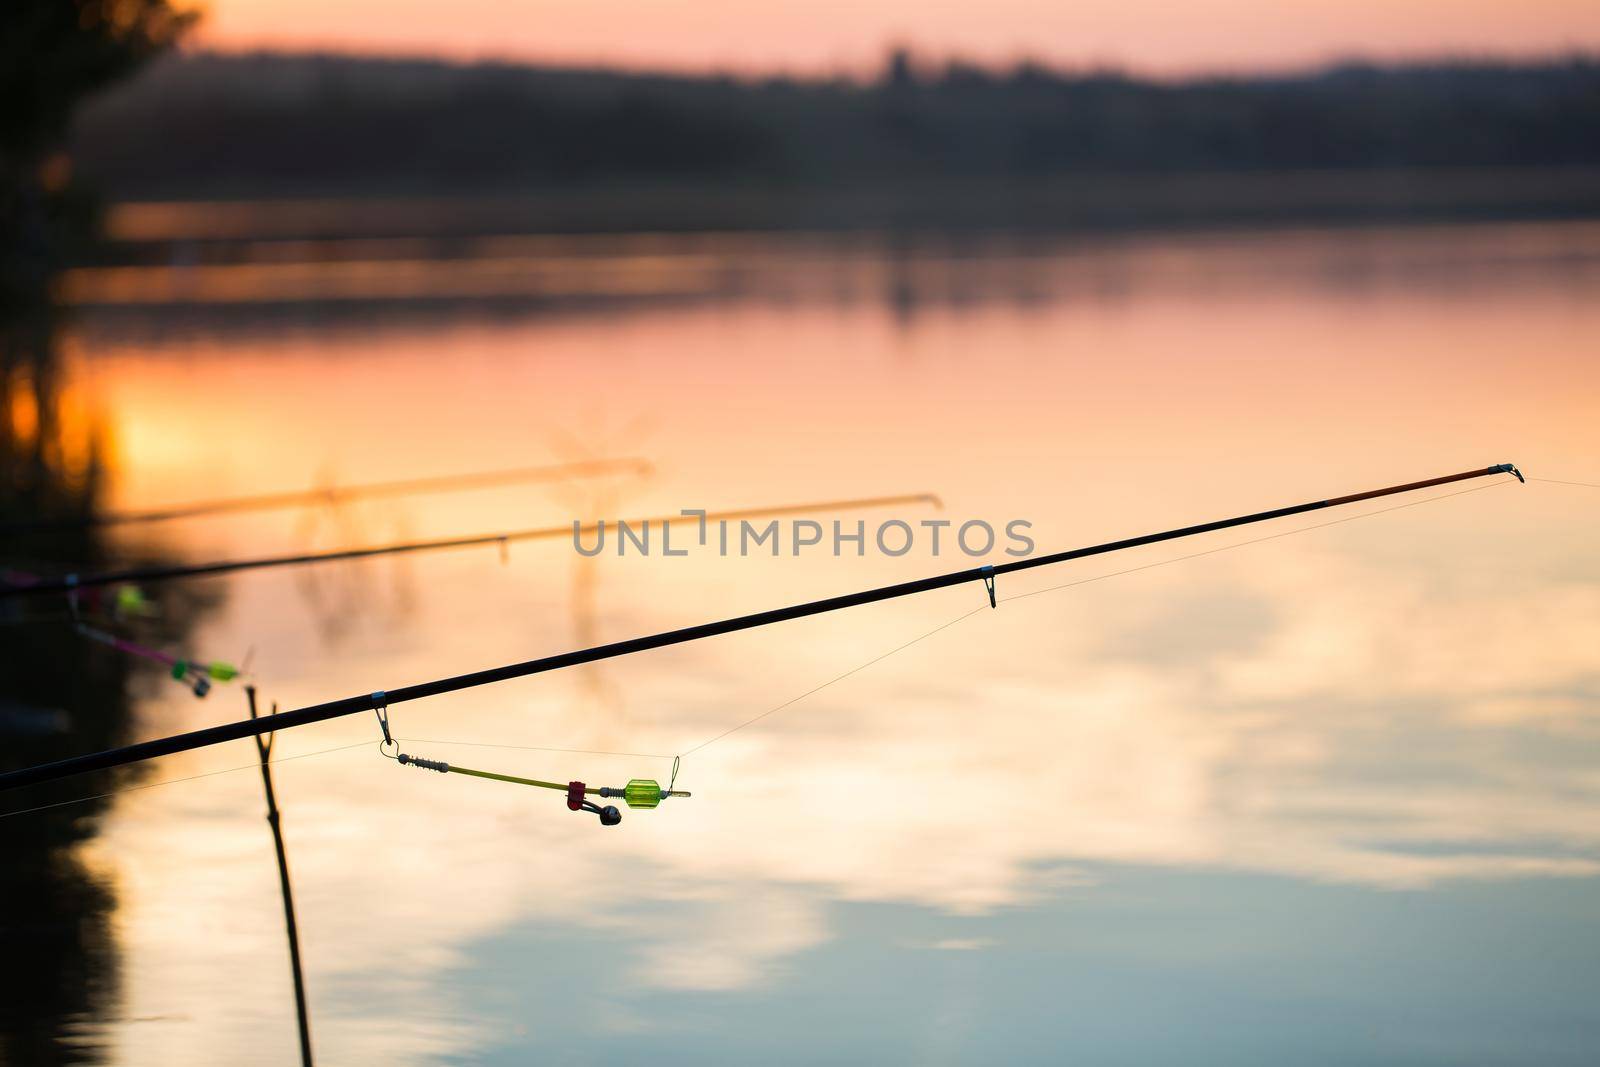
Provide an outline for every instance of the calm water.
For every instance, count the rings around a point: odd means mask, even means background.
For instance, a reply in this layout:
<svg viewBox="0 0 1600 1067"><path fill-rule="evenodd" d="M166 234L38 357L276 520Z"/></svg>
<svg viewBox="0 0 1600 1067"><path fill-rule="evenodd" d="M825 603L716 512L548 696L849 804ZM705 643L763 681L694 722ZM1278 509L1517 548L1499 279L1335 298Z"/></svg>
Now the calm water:
<svg viewBox="0 0 1600 1067"><path fill-rule="evenodd" d="M315 1043L324 1062L817 1062L1594 1063L1600 1042L1600 489L1513 484L1014 601L983 611L684 759L679 785L695 795L605 830L543 791L399 768L365 747L284 762L276 774L300 912ZM655 475L169 524L122 535L120 548L200 559L628 516L930 490L945 507L841 514L842 519L1028 519L1041 552L1504 461L1546 478L1600 482L1600 226L1540 225L1167 237L1023 244L697 238L505 243L446 264L387 248L353 262L192 266L70 280L82 308L66 344L70 416L101 435L112 459L112 503L130 505L614 455L648 456ZM905 557L580 558L563 541L255 574L200 583L222 599L189 636L194 655L251 660L264 696L288 708L969 564L922 541ZM277 878L257 774L252 769L125 794L81 853L114 898L107 1009L71 1023L72 1037L116 1063L291 1062L296 1042ZM393 708L407 751L507 773L605 783L668 773L667 761L481 745L678 754L971 610L984 594L973 586ZM140 737L242 716L237 685L199 702L152 670L135 703ZM1278 531L1259 530L1002 578L1003 599ZM365 716L284 734L280 759L378 737ZM255 750L245 744L163 760L151 781L251 765ZM403 303L446 278L453 302Z"/></svg>

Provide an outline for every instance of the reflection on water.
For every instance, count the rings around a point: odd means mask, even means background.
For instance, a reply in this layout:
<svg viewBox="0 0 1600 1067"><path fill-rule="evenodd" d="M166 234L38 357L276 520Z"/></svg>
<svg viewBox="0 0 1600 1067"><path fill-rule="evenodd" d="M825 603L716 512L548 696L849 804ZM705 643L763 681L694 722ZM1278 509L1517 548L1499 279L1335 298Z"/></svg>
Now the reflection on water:
<svg viewBox="0 0 1600 1067"><path fill-rule="evenodd" d="M7 966L0 982L0 1060L18 1063L75 1062L92 1057L98 1044L92 1021L116 1013L117 959L110 919L115 893L91 873L72 846L91 834L91 821L105 809L103 803L37 813L6 827L6 862L0 866L0 897L5 903L0 932L8 957L25 965ZM55 348L55 323L46 312L10 307L0 322L4 347L0 354L0 473L6 519L47 511L71 513L92 506L101 474L92 437L64 403ZM6 683L0 725L6 769L59 757L74 745L120 743L126 731L125 665L110 656L89 655L86 670L72 665L80 652L71 633L59 624L23 625L12 611L4 620L3 666ZM15 568L25 558L71 562L101 555L90 537L36 538L7 557ZM68 786L37 803L70 795Z"/></svg>
<svg viewBox="0 0 1600 1067"><path fill-rule="evenodd" d="M0 1062L41 1064L97 1060L106 1042L102 1022L119 1017L120 967L113 919L118 899L114 876L89 863L77 846L92 837L110 805L103 798L61 807L47 806L137 778L136 770L113 779L103 776L30 790L28 804L46 808L6 823L4 864L0 864L0 941L10 962L0 978ZM60 323L39 301L4 300L0 315L0 521L87 515L103 492L104 430L79 387L67 381L58 347ZM64 605L12 605L0 613L0 672L5 680L0 705L0 768L9 769L60 759L87 748L107 748L130 741L129 689L136 675L125 657L76 635ZM6 534L8 582L22 575L105 565L109 554L97 531L70 528ZM193 621L195 604L180 596L162 599L163 616L148 628L167 641L177 640ZM84 597L78 607L84 621L97 621L110 610L102 597Z"/></svg>
<svg viewBox="0 0 1600 1067"><path fill-rule="evenodd" d="M1002 602L689 757L679 783L696 794L605 831L533 790L401 770L364 749L306 757L278 767L319 1050L330 1062L567 1059L985 1059L1268 1062L1583 1061L1600 1034L1592 997L1599 827L1600 566L1592 549L1600 492L1515 484L1020 600L1021 594L1229 543L1226 538L1004 579ZM1028 249L742 242L694 299L636 301L624 292L550 316L542 305L435 304L425 315L308 313L280 291L272 308L160 303L86 311L70 371L118 443L111 503L132 506L301 485L332 463L353 482L644 448L659 475L617 497L502 491L350 507L335 525L290 516L210 519L162 531L164 550L195 558L399 531L424 536L547 523L586 508L643 513L933 488L953 518L1028 519L1043 550L1512 459L1533 475L1598 480L1600 229L1551 225L1141 238ZM289 707L959 566L949 556L578 560L566 545L355 563L297 582L266 573L195 584L225 600L194 635L208 649L254 648L263 694ZM115 886L122 989L85 1031L122 1063L293 1058L294 1035L273 868L251 774L226 774L119 797L79 857ZM549 675L393 709L411 751L534 778L665 776L655 759L460 746L462 742L675 754L976 607L970 588L618 660L602 676ZM240 710L162 690L137 700L141 736L213 723ZM279 737L280 757L377 737L372 721L339 721ZM244 746L163 760L161 778L250 765ZM686 280L703 284L707 239L685 238ZM654 261L671 281L675 252L658 238Z"/></svg>

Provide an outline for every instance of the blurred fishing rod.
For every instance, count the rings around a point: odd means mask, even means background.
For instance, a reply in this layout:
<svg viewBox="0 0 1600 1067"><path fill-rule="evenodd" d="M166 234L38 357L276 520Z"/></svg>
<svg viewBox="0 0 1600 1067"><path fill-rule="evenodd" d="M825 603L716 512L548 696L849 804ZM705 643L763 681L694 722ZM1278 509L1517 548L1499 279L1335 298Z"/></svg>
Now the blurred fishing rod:
<svg viewBox="0 0 1600 1067"><path fill-rule="evenodd" d="M351 486L268 493L178 504L157 509L103 512L99 514L18 520L0 523L0 536L60 529L91 528L154 523L225 514L282 509L306 505L339 504L359 499L442 493L618 474L648 474L654 466L643 458L618 458L379 482Z"/></svg>
<svg viewBox="0 0 1600 1067"><path fill-rule="evenodd" d="M0 601L27 596L64 594L111 585L133 584L138 585L251 570L490 545L506 546L516 542L580 536L603 528L605 519L597 523L556 526L452 538L402 542L324 552L265 557L187 565L153 566L35 580L0 587ZM633 528L649 525L674 526L832 511L840 511L914 504L940 505L937 495L924 493L785 505L619 520Z"/></svg>
<svg viewBox="0 0 1600 1067"><path fill-rule="evenodd" d="M1471 479L1509 473L1524 482L1523 476L1512 463L1504 463L1474 470L1209 522L995 565L987 565L593 647L404 687L344 698L254 720L244 720L0 774L0 792L257 735L370 711L377 712L387 739L387 709L392 705L731 633L979 581L985 585L991 607L996 605L995 580L1001 575L1297 515Z"/></svg>

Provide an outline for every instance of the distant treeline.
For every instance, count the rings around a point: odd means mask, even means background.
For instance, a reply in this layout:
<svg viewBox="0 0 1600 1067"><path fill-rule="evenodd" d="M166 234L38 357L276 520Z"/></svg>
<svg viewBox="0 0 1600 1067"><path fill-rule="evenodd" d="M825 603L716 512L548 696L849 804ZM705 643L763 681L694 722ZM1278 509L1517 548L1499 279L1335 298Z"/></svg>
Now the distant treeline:
<svg viewBox="0 0 1600 1067"><path fill-rule="evenodd" d="M71 141L81 171L114 196L268 196L348 192L439 193L617 186L866 187L974 179L1035 179L1068 174L1471 168L1560 168L1600 164L1600 63L1587 58L1531 63L1451 62L1389 66L1344 65L1304 75L1159 82L1111 73L1067 73L1026 65L1005 72L954 64L932 71L897 53L875 81L653 76L617 72L322 56L197 54L167 58L84 109Z"/></svg>

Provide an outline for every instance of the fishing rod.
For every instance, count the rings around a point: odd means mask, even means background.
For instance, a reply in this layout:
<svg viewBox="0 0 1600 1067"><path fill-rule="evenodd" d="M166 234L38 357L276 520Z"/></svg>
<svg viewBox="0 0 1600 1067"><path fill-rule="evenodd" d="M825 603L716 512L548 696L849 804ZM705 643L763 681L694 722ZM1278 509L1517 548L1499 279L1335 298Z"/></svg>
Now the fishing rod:
<svg viewBox="0 0 1600 1067"><path fill-rule="evenodd" d="M439 695L802 618L979 581L985 585L991 607L996 606L995 579L1001 575L1297 515L1476 478L1507 474L1525 480L1514 464L1504 463L1474 470L1209 522L995 565L988 565L702 624L384 691L354 696L280 713L262 719L234 722L0 774L0 792L253 736L267 731L291 728L375 710L384 723L390 705Z"/></svg>
<svg viewBox="0 0 1600 1067"><path fill-rule="evenodd" d="M156 509L107 512L95 515L46 517L0 523L0 536L49 530L147 524L224 514L280 509L313 504L335 505L358 499L451 492L624 473L647 474L654 469L650 461L640 458L594 460L489 471L368 483L360 485L267 493L178 504Z"/></svg>
<svg viewBox="0 0 1600 1067"><path fill-rule="evenodd" d="M160 613L137 585L124 584L108 592L102 587L85 590L81 597L74 596L73 611L97 612L101 611L118 620L154 616ZM36 573L12 568L0 568L0 590L14 586L29 586L49 579Z"/></svg>
<svg viewBox="0 0 1600 1067"><path fill-rule="evenodd" d="M598 523L565 525L452 538L404 542L322 552L183 565L154 566L19 582L0 587L0 601L19 597L58 594L74 595L80 590L120 584L143 584L261 569L498 544L504 546L517 542L588 534L604 528L604 520ZM740 509L717 512L694 512L619 521L635 528L645 525L673 526L828 511L851 510L913 504L940 504L938 496L926 493Z"/></svg>

